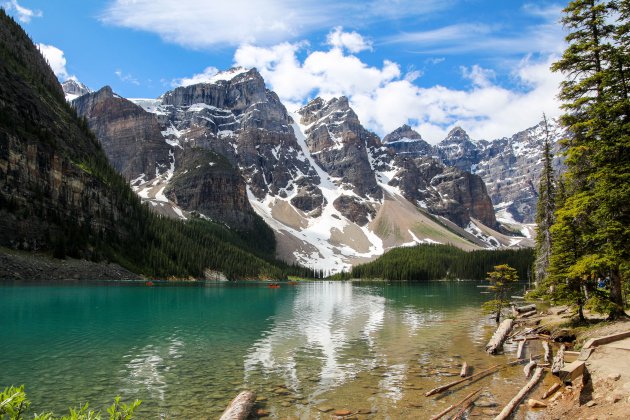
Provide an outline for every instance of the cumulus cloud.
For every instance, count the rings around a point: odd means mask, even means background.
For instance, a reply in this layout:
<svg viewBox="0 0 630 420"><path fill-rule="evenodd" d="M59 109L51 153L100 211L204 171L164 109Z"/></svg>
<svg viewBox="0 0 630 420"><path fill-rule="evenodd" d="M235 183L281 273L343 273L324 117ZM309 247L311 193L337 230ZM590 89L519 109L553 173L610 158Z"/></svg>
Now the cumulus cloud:
<svg viewBox="0 0 630 420"><path fill-rule="evenodd" d="M15 14L19 21L23 23L29 23L33 17L42 17L43 15L42 10L37 10L29 9L20 5L16 0L12 0L3 3L3 6L7 12Z"/></svg>
<svg viewBox="0 0 630 420"><path fill-rule="evenodd" d="M176 2L169 0L113 0L102 13L101 20L110 24L155 33L170 42L192 48L223 47L227 45L236 46L245 43L269 46L283 41L296 39L312 31L339 25L357 25L397 18L421 18L431 12L447 8L454 0L370 0L363 2L348 0L232 0L228 2L201 0L180 0ZM343 41L346 48L354 48L358 45L351 32Z"/></svg>
<svg viewBox="0 0 630 420"><path fill-rule="evenodd" d="M453 89L442 86L423 87L414 82L416 74L403 74L397 62L385 61L379 66L370 66L349 51L332 44L330 49L310 51L300 60L301 53L307 50L308 43L282 43L271 47L246 45L239 47L234 56L235 64L246 67L257 67L271 89L276 92L287 106L299 106L318 95L326 99L338 96L347 96L364 125L381 135L387 134L403 124L410 123L429 141L434 143L442 139L453 126L460 125L475 138L491 139L506 136L537 123L544 111L550 118L559 115L559 104L555 96L562 76L550 72L549 66L556 59L552 54L538 60L529 55L517 63L511 75L510 88L498 84L493 70L475 65L462 69L462 77L472 82L468 89Z"/></svg>
<svg viewBox="0 0 630 420"><path fill-rule="evenodd" d="M358 33L354 31L350 32L344 32L342 27L337 27L327 35L327 44L335 48L345 49L351 53L357 53L366 50L372 50L372 43L366 40Z"/></svg>
<svg viewBox="0 0 630 420"><path fill-rule="evenodd" d="M67 62L63 51L55 46L40 43L36 45L40 51L49 64L58 79L64 81L70 77L67 71L66 66Z"/></svg>

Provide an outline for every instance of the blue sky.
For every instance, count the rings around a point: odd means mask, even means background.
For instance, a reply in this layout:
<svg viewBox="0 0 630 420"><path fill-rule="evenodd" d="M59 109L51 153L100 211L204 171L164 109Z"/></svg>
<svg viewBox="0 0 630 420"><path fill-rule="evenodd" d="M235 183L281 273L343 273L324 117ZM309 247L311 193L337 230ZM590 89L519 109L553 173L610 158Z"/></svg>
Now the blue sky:
<svg viewBox="0 0 630 420"><path fill-rule="evenodd" d="M75 77L93 89L108 85L124 97L155 97L179 85L201 81L234 65L258 68L270 88L277 92L290 111L314 97L348 96L364 125L382 135L407 122L431 142L439 141L454 125L461 125L475 138L499 138L536 124L544 112L553 117L560 114L556 94L561 75L551 73L548 68L564 49L563 30L558 22L564 2L500 0L239 0L223 1L201 0L110 0L100 1L0 0L0 4L19 21L45 54L60 79Z"/></svg>

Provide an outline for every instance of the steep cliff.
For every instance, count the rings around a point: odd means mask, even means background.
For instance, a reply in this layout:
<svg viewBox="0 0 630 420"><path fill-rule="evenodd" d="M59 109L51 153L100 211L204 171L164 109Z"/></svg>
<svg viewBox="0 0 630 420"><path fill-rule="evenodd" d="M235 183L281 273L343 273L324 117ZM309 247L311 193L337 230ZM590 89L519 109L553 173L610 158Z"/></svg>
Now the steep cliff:
<svg viewBox="0 0 630 420"><path fill-rule="evenodd" d="M113 93L111 87L107 86L96 92L83 94L72 102L79 115L85 117L91 130L96 134L110 162L118 172L128 180L136 179L140 176L150 179L161 172L165 171L170 165L169 153L170 147L164 140L155 115L149 113L133 103Z"/></svg>

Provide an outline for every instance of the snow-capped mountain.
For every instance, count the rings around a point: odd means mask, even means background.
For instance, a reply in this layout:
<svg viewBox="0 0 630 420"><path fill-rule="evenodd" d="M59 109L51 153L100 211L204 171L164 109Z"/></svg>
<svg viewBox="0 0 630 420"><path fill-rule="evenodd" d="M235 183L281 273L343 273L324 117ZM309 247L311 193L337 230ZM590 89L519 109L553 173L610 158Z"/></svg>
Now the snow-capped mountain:
<svg viewBox="0 0 630 420"><path fill-rule="evenodd" d="M483 179L495 210L498 221L505 225L533 230L533 226L518 226L522 224L533 224L535 217L538 184L542 166L542 156L546 134L542 123L509 137L491 141L483 140L472 140L462 128L458 127L452 129L444 140L433 147L424 141L419 134L406 125L384 137L384 144L399 155L413 158L426 157L434 157L444 164L479 176ZM555 155L553 163L554 169L559 172L563 171L563 160L560 156L559 140L567 135L557 122L552 119L549 123L549 137L552 144L552 151Z"/></svg>
<svg viewBox="0 0 630 420"><path fill-rule="evenodd" d="M530 245L531 240L505 236L499 232L491 202L482 179L478 176L444 164L431 156L422 155L427 146L418 143L414 150L403 148L422 138L407 127L385 138L386 142L364 128L345 98L315 99L293 114L289 114L275 93L266 89L264 80L256 70L234 69L216 75L211 82L176 88L157 99L122 99L110 91L85 96L73 102L80 114L85 115L101 141L115 147L104 147L111 159L124 161L117 166L133 184L138 194L156 207L168 206L173 214L185 217L192 211L237 228L245 223L251 208L275 230L278 244L277 253L282 258L334 272L376 257L389 248L420 243L450 243L465 249L488 247ZM141 153L132 147L146 147L154 153ZM138 156L147 158L136 163Z"/></svg>
<svg viewBox="0 0 630 420"><path fill-rule="evenodd" d="M61 84L67 101L71 101L87 93L93 92L90 89L78 80L74 78L72 78L65 81Z"/></svg>

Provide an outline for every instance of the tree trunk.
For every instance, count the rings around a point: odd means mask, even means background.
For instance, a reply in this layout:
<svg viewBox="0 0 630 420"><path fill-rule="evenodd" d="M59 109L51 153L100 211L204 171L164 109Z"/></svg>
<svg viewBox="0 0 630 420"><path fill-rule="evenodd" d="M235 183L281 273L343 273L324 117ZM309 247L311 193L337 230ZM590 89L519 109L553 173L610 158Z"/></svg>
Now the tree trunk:
<svg viewBox="0 0 630 420"><path fill-rule="evenodd" d="M611 271L610 282L610 301L614 304L614 308L609 314L609 319L613 320L621 317L625 315L623 302L622 289L621 278L618 267Z"/></svg>

